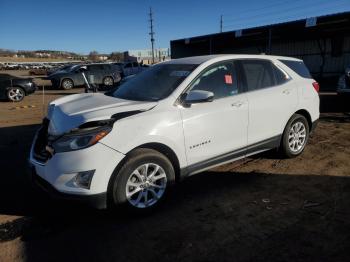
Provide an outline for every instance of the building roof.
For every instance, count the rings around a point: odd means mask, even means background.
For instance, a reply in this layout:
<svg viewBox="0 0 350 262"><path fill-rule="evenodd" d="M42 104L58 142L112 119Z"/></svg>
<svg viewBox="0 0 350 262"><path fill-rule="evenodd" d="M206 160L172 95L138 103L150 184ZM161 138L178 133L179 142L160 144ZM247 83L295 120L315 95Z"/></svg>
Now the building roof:
<svg viewBox="0 0 350 262"><path fill-rule="evenodd" d="M170 40L173 41L190 40L190 39L221 35L228 33L235 33L236 31L245 30L250 30L248 31L255 30L264 29L272 27L278 27L286 25L289 25L297 23L305 23L305 22L307 18L302 18L296 20L278 23L273 24L269 24L255 27L251 27L238 29L230 30L218 33L209 34L205 35L201 35L190 37L189 37L178 39ZM325 20L327 21L332 20L335 18L342 17L346 17L350 15L349 11L345 12L343 12L325 15L321 16L317 16L317 19Z"/></svg>
<svg viewBox="0 0 350 262"><path fill-rule="evenodd" d="M288 22L258 27L219 33L175 40L170 41L171 49L171 58L178 58L192 56L218 54L236 53L243 54L247 53L254 54L260 54L260 53L284 55L286 52L273 51L272 48L276 43L291 43L311 41L319 41L325 39L339 39L346 36L350 36L350 12L345 12L324 16L320 16L316 19L304 19ZM299 53L292 56L302 57L304 53ZM316 21L316 24L308 23L312 20Z"/></svg>

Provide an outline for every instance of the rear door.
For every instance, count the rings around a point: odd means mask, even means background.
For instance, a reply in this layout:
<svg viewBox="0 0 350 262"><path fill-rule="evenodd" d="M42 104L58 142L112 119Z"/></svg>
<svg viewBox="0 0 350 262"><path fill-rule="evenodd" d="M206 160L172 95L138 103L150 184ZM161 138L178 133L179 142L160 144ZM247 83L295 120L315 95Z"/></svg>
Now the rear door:
<svg viewBox="0 0 350 262"><path fill-rule="evenodd" d="M139 73L140 69L139 64L137 62L133 62L133 74L135 74Z"/></svg>
<svg viewBox="0 0 350 262"><path fill-rule="evenodd" d="M5 98L7 94L7 90L10 86L11 88L11 79L10 81L9 77L3 76L0 75L0 97Z"/></svg>
<svg viewBox="0 0 350 262"><path fill-rule="evenodd" d="M104 76L104 69L103 65L96 64L94 65L88 65L87 67L88 71L88 75L90 84L101 84Z"/></svg>
<svg viewBox="0 0 350 262"><path fill-rule="evenodd" d="M126 63L124 66L124 71L123 69L124 75L124 76L128 76L133 74L133 70L132 72L133 68L131 61L130 63Z"/></svg>
<svg viewBox="0 0 350 262"><path fill-rule="evenodd" d="M268 143L279 141L279 137L283 132L285 126L288 120L294 112L297 105L297 91L290 78L286 73L275 65L270 60L260 59L245 59L239 61L240 67L242 73L249 106L248 145L253 145L257 143L264 142Z"/></svg>
<svg viewBox="0 0 350 262"><path fill-rule="evenodd" d="M180 108L183 121L183 125L187 158L189 165L201 163L206 160L211 160L229 154L238 149L244 148L247 144L248 106L246 94L240 92L236 70L232 61L224 61L211 66L206 69L193 81L188 90L202 90L209 91L214 93L214 101L203 103L193 104L189 107Z"/></svg>

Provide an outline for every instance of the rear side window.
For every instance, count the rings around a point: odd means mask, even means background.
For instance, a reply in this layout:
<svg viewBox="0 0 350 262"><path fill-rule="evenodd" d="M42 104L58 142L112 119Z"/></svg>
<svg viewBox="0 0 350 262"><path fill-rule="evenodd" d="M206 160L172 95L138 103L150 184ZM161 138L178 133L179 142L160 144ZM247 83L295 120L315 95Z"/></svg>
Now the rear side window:
<svg viewBox="0 0 350 262"><path fill-rule="evenodd" d="M103 70L110 70L111 68L111 66L109 65L103 65L102 68L103 66Z"/></svg>
<svg viewBox="0 0 350 262"><path fill-rule="evenodd" d="M86 68L90 71L97 71L102 69L104 68L100 65L90 65Z"/></svg>
<svg viewBox="0 0 350 262"><path fill-rule="evenodd" d="M275 85L273 72L271 62L264 60L257 60L251 59L249 60L241 60L242 69L245 76L245 80L248 92L249 91L258 90L263 88L270 87Z"/></svg>
<svg viewBox="0 0 350 262"><path fill-rule="evenodd" d="M304 78L307 78L312 79L312 77L309 71L305 65L302 61L301 61L283 60L279 60L291 69L300 76Z"/></svg>

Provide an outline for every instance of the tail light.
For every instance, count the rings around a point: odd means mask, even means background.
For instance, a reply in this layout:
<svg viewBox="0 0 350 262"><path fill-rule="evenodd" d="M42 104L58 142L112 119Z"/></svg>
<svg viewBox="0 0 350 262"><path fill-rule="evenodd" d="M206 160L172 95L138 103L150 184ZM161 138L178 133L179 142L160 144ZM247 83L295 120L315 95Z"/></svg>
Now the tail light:
<svg viewBox="0 0 350 262"><path fill-rule="evenodd" d="M317 82L313 82L312 84L314 88L316 91L317 92L319 92L320 88L319 83Z"/></svg>

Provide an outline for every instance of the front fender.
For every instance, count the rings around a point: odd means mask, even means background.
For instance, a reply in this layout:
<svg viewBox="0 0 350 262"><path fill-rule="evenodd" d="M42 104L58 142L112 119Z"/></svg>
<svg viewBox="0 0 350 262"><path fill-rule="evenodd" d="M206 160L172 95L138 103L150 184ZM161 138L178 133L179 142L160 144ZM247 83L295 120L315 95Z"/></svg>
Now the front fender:
<svg viewBox="0 0 350 262"><path fill-rule="evenodd" d="M150 111L128 117L119 121L115 122L112 130L110 134L101 140L102 143L124 154L126 154L132 150L145 144L154 143L162 144L168 147L174 151L179 161L180 167L186 166L187 162L184 141L182 121L179 111L176 109L159 112L154 112Z"/></svg>

